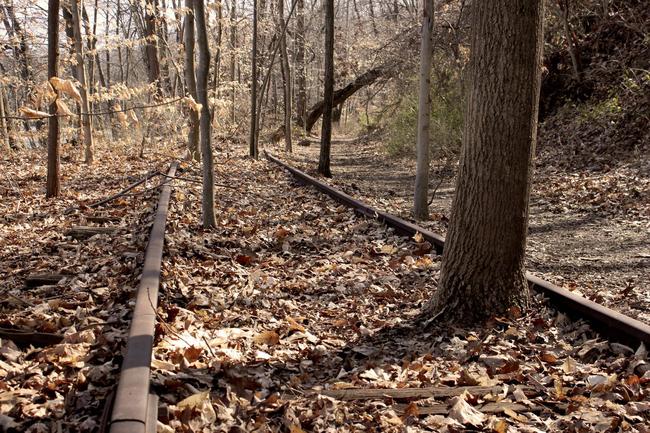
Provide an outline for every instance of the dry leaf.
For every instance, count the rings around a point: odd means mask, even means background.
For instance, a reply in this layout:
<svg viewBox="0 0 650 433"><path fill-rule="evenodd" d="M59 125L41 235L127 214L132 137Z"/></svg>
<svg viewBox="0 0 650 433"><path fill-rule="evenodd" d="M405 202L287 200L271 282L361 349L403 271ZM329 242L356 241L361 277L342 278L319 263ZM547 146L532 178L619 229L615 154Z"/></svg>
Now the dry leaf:
<svg viewBox="0 0 650 433"><path fill-rule="evenodd" d="M450 403L452 406L449 412L449 417L457 421L462 424L470 424L477 427L481 425L486 420L486 415L470 406L461 395L452 399Z"/></svg>
<svg viewBox="0 0 650 433"><path fill-rule="evenodd" d="M26 117L30 119L38 119L50 117L50 114L45 112L36 110L26 107L21 107L19 110L22 116Z"/></svg>
<svg viewBox="0 0 650 433"><path fill-rule="evenodd" d="M184 98L183 97L183 101L189 108L198 113L200 113L200 112L202 108L202 104L197 103L191 95L189 95Z"/></svg>
<svg viewBox="0 0 650 433"><path fill-rule="evenodd" d="M279 335L274 331L268 330L262 332L254 337L254 342L258 344L275 345L279 343L280 339Z"/></svg>
<svg viewBox="0 0 650 433"><path fill-rule="evenodd" d="M59 77L51 77L49 80L50 84L58 91L63 93L81 103L81 96L79 92L72 82L73 81L57 78Z"/></svg>
<svg viewBox="0 0 650 433"><path fill-rule="evenodd" d="M73 116L74 114L65 103L63 100L59 99L56 100L57 109L57 113L66 115Z"/></svg>

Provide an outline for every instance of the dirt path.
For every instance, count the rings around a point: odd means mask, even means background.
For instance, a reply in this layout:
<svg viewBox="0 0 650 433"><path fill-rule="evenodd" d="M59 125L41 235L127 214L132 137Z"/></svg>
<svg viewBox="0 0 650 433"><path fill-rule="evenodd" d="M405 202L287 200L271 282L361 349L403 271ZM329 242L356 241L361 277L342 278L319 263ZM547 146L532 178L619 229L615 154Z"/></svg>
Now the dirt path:
<svg viewBox="0 0 650 433"><path fill-rule="evenodd" d="M650 178L649 174L650 162L638 161L624 162L605 173L578 171L568 174L547 164L537 170L531 202L527 266L530 271L552 282L650 324ZM352 195L411 221L414 161L404 159L390 159L383 152L379 143L367 143L346 139L335 141L332 147L332 170L335 176L330 182ZM421 224L435 232L445 234L453 195L453 181L449 179L441 185L430 208L432 220ZM292 157L282 156L313 174L318 160L318 143L307 147L297 147ZM437 184L438 179L432 179L432 185Z"/></svg>

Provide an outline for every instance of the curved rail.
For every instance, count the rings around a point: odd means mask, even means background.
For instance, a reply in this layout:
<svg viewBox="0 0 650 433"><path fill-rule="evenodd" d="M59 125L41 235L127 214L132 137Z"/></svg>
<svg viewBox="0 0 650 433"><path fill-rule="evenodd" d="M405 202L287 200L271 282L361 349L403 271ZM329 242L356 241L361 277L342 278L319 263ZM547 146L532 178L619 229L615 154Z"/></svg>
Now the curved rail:
<svg viewBox="0 0 650 433"><path fill-rule="evenodd" d="M530 288L542 293L559 309L572 316L582 318L589 321L594 329L613 340L629 344L650 343L650 326L582 297L542 279L527 273L526 277ZM377 210L370 206L357 200L350 196L287 164L265 151L267 159L281 166L302 182L312 186L343 204L352 208L357 212L371 218L377 219L405 235L412 236L419 232L423 237L435 247L437 254L441 254L444 247L444 237L390 214Z"/></svg>
<svg viewBox="0 0 650 433"><path fill-rule="evenodd" d="M145 255L145 259L136 298L126 349L126 354L123 360L121 371L110 420L110 433L140 433L156 431L157 411L157 396L149 393L150 381L150 367L154 340L155 320L161 272L161 265L164 243L166 221L171 194L171 185L167 183L162 186L158 204ZM174 177L178 164L172 162L167 177Z"/></svg>

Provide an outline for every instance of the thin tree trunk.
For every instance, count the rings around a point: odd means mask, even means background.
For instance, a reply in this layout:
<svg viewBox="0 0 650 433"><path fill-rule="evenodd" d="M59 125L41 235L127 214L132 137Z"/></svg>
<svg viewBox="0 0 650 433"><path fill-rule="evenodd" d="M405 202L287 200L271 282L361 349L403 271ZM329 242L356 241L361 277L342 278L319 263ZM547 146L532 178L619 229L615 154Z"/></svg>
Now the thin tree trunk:
<svg viewBox="0 0 650 433"><path fill-rule="evenodd" d="M193 12L190 12L185 15L185 26L183 35L185 48L185 79L188 92L196 102L198 100L197 91L197 86L195 73L194 54L195 41L194 20ZM190 107L189 129L188 138L188 149L190 158L199 162L200 158L199 140L200 134L200 125L199 112ZM189 11L193 11L193 6L194 0L185 0L185 6Z"/></svg>
<svg viewBox="0 0 650 433"><path fill-rule="evenodd" d="M208 228L215 227L216 223L214 209L214 181L213 158L211 143L211 125L208 101L208 79L210 63L210 56L208 43L204 4L202 0L193 0L199 56L199 60L197 76L197 88L198 102L202 105L200 119L201 147L203 171L203 190L202 197L203 227Z"/></svg>
<svg viewBox="0 0 650 433"><path fill-rule="evenodd" d="M581 81L581 68L575 40L570 24L569 17L569 0L562 0L559 2L562 15L563 25L568 45L568 49L570 56L573 68L574 77L578 82Z"/></svg>
<svg viewBox="0 0 650 433"><path fill-rule="evenodd" d="M0 84L0 110L1 124L4 144L6 153L11 152L11 146L9 133L7 125L6 113L5 106L5 100L4 89Z"/></svg>
<svg viewBox="0 0 650 433"><path fill-rule="evenodd" d="M78 80L79 78L80 86L79 92L81 96L81 121L83 132L83 138L86 164L92 164L94 157L94 149L92 131L92 119L90 115L90 109L88 99L88 89L84 59L84 51L81 36L80 9L79 5L76 0L71 0L71 11L73 16L74 32L74 42L76 53Z"/></svg>
<svg viewBox="0 0 650 433"><path fill-rule="evenodd" d="M334 60L333 56L334 46L334 0L325 0L325 42L324 53L325 59L324 72L324 89L322 122L320 152L318 172L327 177L331 177L330 160L331 145L332 125L332 118L334 83Z"/></svg>
<svg viewBox="0 0 650 433"><path fill-rule="evenodd" d="M285 149L288 152L292 152L292 128L291 121L292 109L291 86L291 78L286 39L286 33L282 31L284 24L284 0L278 0L278 21L277 26L281 34L279 39L280 47L281 65L283 88L284 111Z"/></svg>
<svg viewBox="0 0 650 433"><path fill-rule="evenodd" d="M431 106L430 91L433 42L433 18L434 9L433 0L424 0L421 42L421 59L419 83L418 119L417 132L417 140L416 144L417 156L416 178L414 192L414 217L418 220L428 220L428 194L429 172L429 135Z"/></svg>
<svg viewBox="0 0 650 433"><path fill-rule="evenodd" d="M257 50L258 36L258 4L257 0L253 0L253 29L252 44L251 67L251 121L249 141L249 156L253 158L257 159L258 155L257 136L257 92L258 88L257 77L257 61L258 54Z"/></svg>
<svg viewBox="0 0 650 433"><path fill-rule="evenodd" d="M236 0L231 0L230 21L230 79L232 88L231 89L231 121L233 125L236 123L236 111L235 107L236 95L236 87L235 83L236 77L236 27Z"/></svg>
<svg viewBox="0 0 650 433"><path fill-rule="evenodd" d="M50 198L59 196L60 190L60 168L59 129L56 100L50 103L49 112L52 116L48 120L48 147L47 170L46 197ZM48 79L54 77L58 77L59 35L59 14L60 4L59 0L48 0Z"/></svg>
<svg viewBox="0 0 650 433"><path fill-rule="evenodd" d="M543 36L543 0L483 0L472 3L470 79L466 104L463 146L449 229L445 245L439 287L433 298L432 311L441 311L452 320L464 323L481 320L496 314L502 314L513 306L526 307L528 299L528 288L524 274L524 263L531 178L536 137Z"/></svg>
<svg viewBox="0 0 650 433"><path fill-rule="evenodd" d="M295 39L296 43L296 50L297 78L296 116L298 124L304 127L306 123L307 107L306 88L305 50L305 18L304 0L297 0L297 18Z"/></svg>

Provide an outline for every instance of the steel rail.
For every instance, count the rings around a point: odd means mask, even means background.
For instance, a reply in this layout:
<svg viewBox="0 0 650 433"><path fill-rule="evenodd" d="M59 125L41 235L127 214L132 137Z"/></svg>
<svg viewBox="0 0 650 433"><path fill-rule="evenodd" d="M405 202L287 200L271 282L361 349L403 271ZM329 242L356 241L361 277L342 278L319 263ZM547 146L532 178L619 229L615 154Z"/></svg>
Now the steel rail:
<svg viewBox="0 0 650 433"><path fill-rule="evenodd" d="M526 277L530 288L544 294L553 303L555 307L574 318L582 318L590 322L593 328L610 339L627 344L637 344L641 343L650 344L650 326L637 320L582 297L526 272ZM413 236L418 232L433 246L438 254L442 253L445 239L441 236L407 221L372 207L291 166L265 151L268 160L282 167L288 171L301 182L312 186L339 202L352 208L358 213L380 221L404 235Z"/></svg>
<svg viewBox="0 0 650 433"><path fill-rule="evenodd" d="M161 266L164 244L166 222L172 186L167 182L161 189L158 204L145 255L144 263L133 312L125 354L111 414L109 429L110 433L143 433L156 431L157 409L157 396L150 394L150 367L152 356L155 328L156 312L161 274ZM173 161L167 176L174 177L178 164Z"/></svg>

